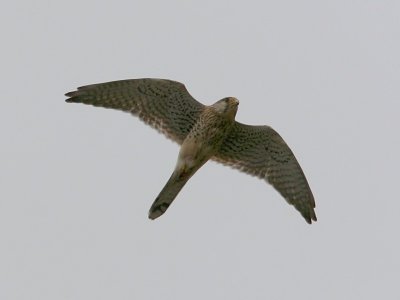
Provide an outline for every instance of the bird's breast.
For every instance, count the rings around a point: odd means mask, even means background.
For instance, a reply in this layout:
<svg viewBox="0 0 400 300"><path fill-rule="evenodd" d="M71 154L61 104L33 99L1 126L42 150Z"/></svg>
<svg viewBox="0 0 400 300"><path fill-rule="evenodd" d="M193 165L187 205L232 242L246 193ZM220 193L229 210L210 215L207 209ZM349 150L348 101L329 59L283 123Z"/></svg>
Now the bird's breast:
<svg viewBox="0 0 400 300"><path fill-rule="evenodd" d="M198 160L207 160L214 155L219 148L225 138L229 132L231 125L228 121L221 118L200 118L189 133L183 142L181 147L180 156L183 158Z"/></svg>

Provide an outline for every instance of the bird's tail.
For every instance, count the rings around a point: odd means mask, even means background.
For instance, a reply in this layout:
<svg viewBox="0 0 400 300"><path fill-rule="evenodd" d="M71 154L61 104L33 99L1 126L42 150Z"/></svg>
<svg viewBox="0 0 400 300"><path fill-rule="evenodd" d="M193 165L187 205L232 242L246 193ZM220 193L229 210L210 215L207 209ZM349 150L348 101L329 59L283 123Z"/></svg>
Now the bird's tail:
<svg viewBox="0 0 400 300"><path fill-rule="evenodd" d="M182 176L182 173L174 171L172 175L156 199L153 203L149 211L149 219L155 219L164 214L177 195L189 179L192 176Z"/></svg>

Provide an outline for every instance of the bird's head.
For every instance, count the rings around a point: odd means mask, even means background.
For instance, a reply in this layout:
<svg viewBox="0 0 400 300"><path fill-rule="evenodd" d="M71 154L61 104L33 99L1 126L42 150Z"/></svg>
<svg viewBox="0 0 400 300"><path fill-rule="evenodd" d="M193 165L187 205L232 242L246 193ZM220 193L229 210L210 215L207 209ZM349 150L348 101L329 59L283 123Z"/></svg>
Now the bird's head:
<svg viewBox="0 0 400 300"><path fill-rule="evenodd" d="M218 101L212 105L212 106L216 112L222 115L229 116L233 118L235 118L237 111L239 103L238 99L237 99L233 97L227 97Z"/></svg>

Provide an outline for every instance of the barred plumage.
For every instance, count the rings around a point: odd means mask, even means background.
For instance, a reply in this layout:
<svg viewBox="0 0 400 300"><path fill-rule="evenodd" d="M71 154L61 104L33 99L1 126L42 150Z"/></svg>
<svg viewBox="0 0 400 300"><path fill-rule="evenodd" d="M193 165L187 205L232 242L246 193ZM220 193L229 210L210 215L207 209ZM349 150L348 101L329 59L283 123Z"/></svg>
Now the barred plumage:
<svg viewBox="0 0 400 300"><path fill-rule="evenodd" d="M176 167L169 180L154 202L149 212L149 218L155 219L164 213L188 180L205 163L211 159L263 179L273 185L289 204L294 205L308 223L317 220L314 210L315 204L311 190L300 166L291 150L277 132L268 126L250 126L234 121L239 101L232 97L225 98L210 106L206 106L197 101L189 94L184 85L178 82L164 79L131 79L97 84L80 87L77 91L67 93L67 102L83 103L98 106L117 109L131 113L181 145Z"/></svg>

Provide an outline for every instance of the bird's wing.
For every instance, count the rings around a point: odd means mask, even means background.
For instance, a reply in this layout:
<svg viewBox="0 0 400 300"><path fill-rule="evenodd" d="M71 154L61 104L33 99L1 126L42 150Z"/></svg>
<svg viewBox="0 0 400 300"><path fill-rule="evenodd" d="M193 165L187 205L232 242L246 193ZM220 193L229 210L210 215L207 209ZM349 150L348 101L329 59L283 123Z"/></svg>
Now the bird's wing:
<svg viewBox="0 0 400 300"><path fill-rule="evenodd" d="M84 86L80 87L75 91L66 94L68 98L66 102L84 103L107 108L111 108L129 112L137 116L146 123L150 125L171 139L181 144L204 108L204 105L194 99L189 93L183 84L175 81L160 79L134 79L130 80L123 80Z"/></svg>
<svg viewBox="0 0 400 300"><path fill-rule="evenodd" d="M309 223L317 220L314 210L315 205L314 198L305 176L300 166L291 150L278 133L268 126L251 126L235 122L233 129L222 145L218 152L212 159L216 161L230 166L239 170L266 180L285 198L287 202L295 207Z"/></svg>

